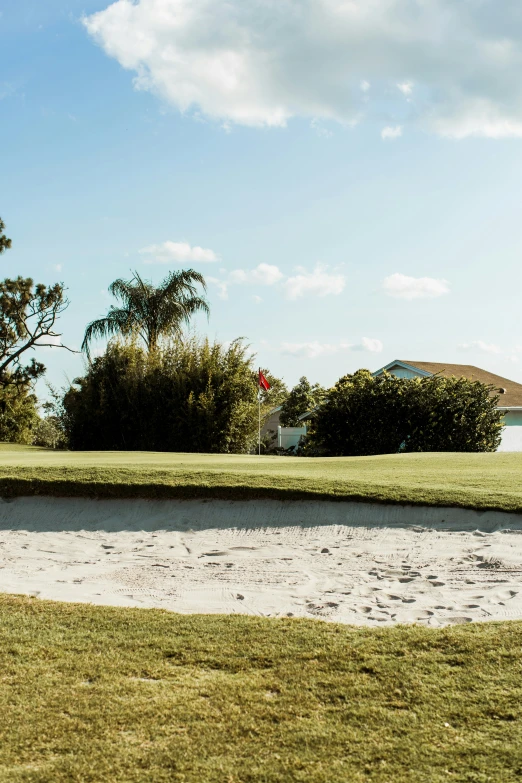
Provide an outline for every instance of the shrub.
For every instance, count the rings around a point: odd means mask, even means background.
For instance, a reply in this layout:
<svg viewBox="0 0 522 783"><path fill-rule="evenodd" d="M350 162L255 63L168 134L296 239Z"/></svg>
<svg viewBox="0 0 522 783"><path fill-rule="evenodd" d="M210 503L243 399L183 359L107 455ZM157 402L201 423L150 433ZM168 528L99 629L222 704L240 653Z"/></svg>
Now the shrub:
<svg viewBox="0 0 522 783"><path fill-rule="evenodd" d="M66 447L66 442L62 428L58 419L54 416L46 416L43 418L39 418L32 433L32 445L53 449L62 449Z"/></svg>
<svg viewBox="0 0 522 783"><path fill-rule="evenodd" d="M26 389L22 388L18 389L15 384L6 386L0 386L0 441L24 444L32 444L33 431L39 420L36 396Z"/></svg>
<svg viewBox="0 0 522 783"><path fill-rule="evenodd" d="M503 414L496 408L498 397L491 393L492 389L484 384L464 378L445 378L437 377L404 379L385 373L377 378L365 369L340 379L328 394L328 398L315 414L304 446L299 452L312 456L317 455L348 456L421 451L495 451L500 442Z"/></svg>
<svg viewBox="0 0 522 783"><path fill-rule="evenodd" d="M70 449L87 449L149 450L218 453L251 451L257 442L258 419L257 376L248 348L240 339L227 346L192 337L187 339L176 339L162 348L149 353L135 344L118 341L110 342L104 355L95 359L88 367L84 377L77 379L64 396L62 418ZM267 400L262 409L263 414L271 405Z"/></svg>

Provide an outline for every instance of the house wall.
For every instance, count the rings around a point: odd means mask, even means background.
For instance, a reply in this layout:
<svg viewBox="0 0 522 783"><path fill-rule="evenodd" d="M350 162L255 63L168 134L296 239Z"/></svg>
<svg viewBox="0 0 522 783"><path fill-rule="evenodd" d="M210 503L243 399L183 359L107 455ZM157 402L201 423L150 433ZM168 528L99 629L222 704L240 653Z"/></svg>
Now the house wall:
<svg viewBox="0 0 522 783"><path fill-rule="evenodd" d="M522 451L522 411L508 411L504 419L505 427L503 431L501 443L497 451Z"/></svg>
<svg viewBox="0 0 522 783"><path fill-rule="evenodd" d="M307 430L306 426L300 427L284 427L278 426L278 447L286 449L297 446L301 437L302 436L306 435Z"/></svg>
<svg viewBox="0 0 522 783"><path fill-rule="evenodd" d="M268 431L272 431L277 434L279 424L280 410L279 408L271 413L262 425L261 432L261 436L265 435Z"/></svg>

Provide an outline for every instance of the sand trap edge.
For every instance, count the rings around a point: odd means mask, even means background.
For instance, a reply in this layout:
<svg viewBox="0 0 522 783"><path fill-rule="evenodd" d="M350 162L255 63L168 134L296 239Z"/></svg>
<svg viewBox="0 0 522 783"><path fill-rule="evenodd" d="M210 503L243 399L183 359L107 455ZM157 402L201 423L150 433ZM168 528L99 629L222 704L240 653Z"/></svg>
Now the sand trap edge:
<svg viewBox="0 0 522 783"><path fill-rule="evenodd" d="M198 530L220 528L251 528L332 525L430 528L440 530L495 532L501 530L522 531L522 514L489 510L485 511L448 507L407 505L345 501L213 500L179 500L109 499L67 498L34 496L0 500L0 529L17 529L41 531L76 530Z"/></svg>

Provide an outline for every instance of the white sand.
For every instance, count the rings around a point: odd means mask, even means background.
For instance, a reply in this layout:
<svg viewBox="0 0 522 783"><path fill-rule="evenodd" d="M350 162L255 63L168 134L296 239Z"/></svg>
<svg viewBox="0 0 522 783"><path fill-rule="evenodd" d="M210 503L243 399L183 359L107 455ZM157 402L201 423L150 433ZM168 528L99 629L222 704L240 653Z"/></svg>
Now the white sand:
<svg viewBox="0 0 522 783"><path fill-rule="evenodd" d="M104 501L40 498L21 498L11 502L0 501L0 592L32 594L46 599L126 606L159 607L178 612L229 613L322 618L346 623L371 625L415 622L435 626L481 620L522 618L522 516L502 513L348 503L184 501Z"/></svg>

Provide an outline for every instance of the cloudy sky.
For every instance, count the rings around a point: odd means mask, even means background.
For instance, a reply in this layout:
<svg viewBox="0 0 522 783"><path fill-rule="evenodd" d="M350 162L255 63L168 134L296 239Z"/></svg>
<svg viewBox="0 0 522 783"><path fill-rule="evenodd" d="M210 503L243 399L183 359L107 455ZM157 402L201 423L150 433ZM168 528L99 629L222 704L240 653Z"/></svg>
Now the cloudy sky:
<svg viewBox="0 0 522 783"><path fill-rule="evenodd" d="M211 318L197 322L197 328L222 341L245 335L263 365L293 384L302 374L327 385L361 365L374 370L395 358L474 364L522 381L521 293L522 289L522 5L517 0L137 0L2 0L0 6L0 210L14 247L1 258L2 276L30 275L42 282L65 281L72 305L62 322L65 343L79 347L87 321L104 314L111 301L105 290L111 281L135 269L157 282L171 269L193 267L208 278ZM57 386L82 371L82 358L50 348L41 356Z"/></svg>

